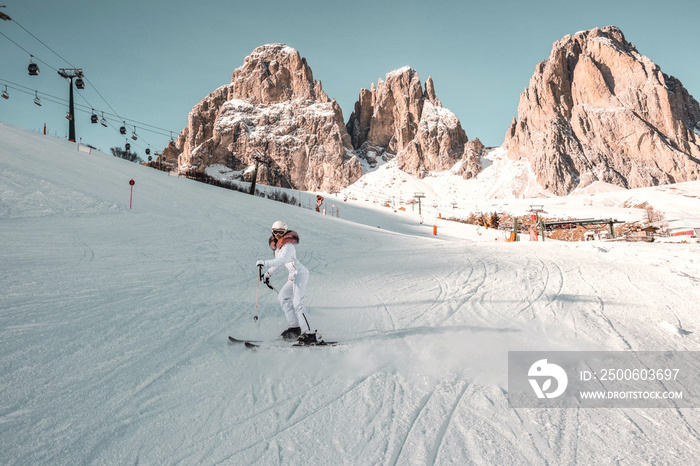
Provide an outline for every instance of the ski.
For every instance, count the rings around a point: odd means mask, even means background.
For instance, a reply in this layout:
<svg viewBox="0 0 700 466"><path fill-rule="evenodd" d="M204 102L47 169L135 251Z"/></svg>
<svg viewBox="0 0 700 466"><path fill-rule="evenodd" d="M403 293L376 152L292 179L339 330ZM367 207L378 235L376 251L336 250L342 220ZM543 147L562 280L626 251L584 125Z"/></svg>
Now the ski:
<svg viewBox="0 0 700 466"><path fill-rule="evenodd" d="M228 338L231 343L244 344L246 348L255 349L253 348L270 347L313 347L334 346L338 346L340 342L334 341L329 342L323 341L310 345L299 344L299 343L293 340L289 341L279 340L269 341L240 339L230 336Z"/></svg>
<svg viewBox="0 0 700 466"><path fill-rule="evenodd" d="M244 343L248 342L257 343L261 342L261 340L256 340L238 339L231 336L228 337L231 343Z"/></svg>
<svg viewBox="0 0 700 466"><path fill-rule="evenodd" d="M297 340L287 340L279 339L270 341L249 339L241 339L230 336L228 338L231 343L242 344L248 343L252 344L265 345L274 345L278 344L281 346L288 346L284 344L285 342L292 343Z"/></svg>
<svg viewBox="0 0 700 466"><path fill-rule="evenodd" d="M316 347L331 346L335 346L339 345L339 342L335 341L331 341L327 342L322 340L320 342L308 345L297 343L292 344L293 347Z"/></svg>
<svg viewBox="0 0 700 466"><path fill-rule="evenodd" d="M328 342L323 341L315 344L309 345L300 344L296 343L290 344L286 344L283 342L263 342L245 341L244 343L245 347L250 349L267 348L278 347L285 348L289 347L296 348L302 348L325 347L338 346L339 342L334 341Z"/></svg>

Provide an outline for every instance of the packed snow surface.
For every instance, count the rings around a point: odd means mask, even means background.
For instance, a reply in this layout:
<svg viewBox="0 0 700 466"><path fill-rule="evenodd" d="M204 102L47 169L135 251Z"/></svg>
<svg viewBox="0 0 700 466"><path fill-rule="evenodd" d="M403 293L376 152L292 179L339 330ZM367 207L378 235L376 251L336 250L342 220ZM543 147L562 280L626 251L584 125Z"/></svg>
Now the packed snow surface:
<svg viewBox="0 0 700 466"><path fill-rule="evenodd" d="M0 124L0 464L531 464L695 464L700 453L700 418L695 409L513 409L507 398L507 352L513 350L700 350L700 257L697 243L531 242L505 243L498 233L437 219L438 236L432 236L432 219L421 225L416 212L397 212L360 201L332 199L340 208L340 218L179 178L96 152L78 152L74 144ZM327 339L346 343L332 348L277 348L252 351L228 342L227 336L273 340L286 326L274 292L257 286L255 260L272 256L266 242L271 224L280 218L299 233L298 257L311 271L306 302L312 324ZM595 209L596 214L621 209L622 196L640 196L698 217L697 183L670 189L605 193L547 200L549 208ZM254 321L257 292L259 320ZM433 192L442 190L433 178ZM130 210L131 179L135 180Z"/></svg>

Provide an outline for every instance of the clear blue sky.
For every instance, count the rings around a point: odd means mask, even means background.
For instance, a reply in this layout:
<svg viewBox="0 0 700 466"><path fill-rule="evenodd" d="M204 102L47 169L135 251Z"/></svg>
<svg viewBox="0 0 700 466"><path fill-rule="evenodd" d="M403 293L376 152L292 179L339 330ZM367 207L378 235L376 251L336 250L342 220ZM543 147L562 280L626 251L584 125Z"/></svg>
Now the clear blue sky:
<svg viewBox="0 0 700 466"><path fill-rule="evenodd" d="M432 74L438 99L458 116L470 140L478 136L487 146L500 145L517 107L520 94L527 85L537 63L547 58L555 41L582 30L610 25L620 26L627 39L666 72L678 78L695 98L700 100L700 27L700 0L514 1L316 1L155 0L121 1L76 0L0 0L1 10L19 23L0 21L0 73L0 91L8 83L10 100L0 99L0 121L40 131L46 122L50 135L68 136L67 105L49 102L54 96L68 100L68 83L53 69L71 66L24 31L19 24L76 67L82 68L89 81L85 90L76 92L76 103L94 107L99 116L115 112L127 120L130 135L135 121L172 131L175 137L186 126L188 113L195 104L214 89L230 82L232 73L258 45L280 42L299 50L330 97L338 100L347 122L361 88L367 88L394 69L407 65L417 70L423 83ZM77 136L105 151L128 141L118 133L116 121L108 128L91 124L89 113L77 112ZM139 141L128 140L141 155L149 143L153 151L164 148L170 137L153 133L140 123L135 123ZM40 76L30 77L27 72L29 57L22 47L39 58ZM40 108L32 103L35 89L44 102Z"/></svg>

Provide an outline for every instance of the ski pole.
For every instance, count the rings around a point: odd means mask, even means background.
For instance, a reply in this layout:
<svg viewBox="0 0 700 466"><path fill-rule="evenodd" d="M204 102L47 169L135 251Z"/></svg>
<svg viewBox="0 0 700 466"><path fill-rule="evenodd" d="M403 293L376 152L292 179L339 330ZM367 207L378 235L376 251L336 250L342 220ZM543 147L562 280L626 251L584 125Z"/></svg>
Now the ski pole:
<svg viewBox="0 0 700 466"><path fill-rule="evenodd" d="M274 291L278 294L279 294L279 291L268 282L270 281L264 281L264 282L268 287L270 289Z"/></svg>
<svg viewBox="0 0 700 466"><path fill-rule="evenodd" d="M254 321L258 322L258 311L259 289L259 284L262 278L262 265L258 265L258 271L256 283L257 284L256 289L256 303Z"/></svg>
<svg viewBox="0 0 700 466"><path fill-rule="evenodd" d="M274 287L270 284L269 279L267 280L264 279L262 275L261 274L260 278L267 287L272 290L279 294L279 291Z"/></svg>

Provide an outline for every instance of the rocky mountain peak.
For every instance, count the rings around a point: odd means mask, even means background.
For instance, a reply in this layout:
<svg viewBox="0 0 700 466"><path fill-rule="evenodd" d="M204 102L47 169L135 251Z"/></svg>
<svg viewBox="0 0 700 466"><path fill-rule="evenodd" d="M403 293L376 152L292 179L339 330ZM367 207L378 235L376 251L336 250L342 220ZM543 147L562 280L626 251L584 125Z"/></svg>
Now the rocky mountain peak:
<svg viewBox="0 0 700 466"><path fill-rule="evenodd" d="M220 87L194 106L188 117L188 125L179 135L176 143L168 146L164 151L164 157L177 158L179 171L204 171L212 165L222 165L240 173L247 181L250 176L249 168L259 162L258 183L309 190L334 192L352 183L362 175L361 165L352 152L351 141L346 129L340 107L323 92L320 82L314 80L312 72L305 59L294 49L283 44L269 44L255 49L233 73L231 83Z"/></svg>
<svg viewBox="0 0 700 466"><path fill-rule="evenodd" d="M435 93L434 84L431 76L429 76L425 83L425 87L424 98L431 102L435 106L442 107L442 103L438 100Z"/></svg>
<svg viewBox="0 0 700 466"><path fill-rule="evenodd" d="M527 89L521 94L518 112L507 132L504 144L511 159L529 159L540 185L556 194L563 195L598 180L630 188L692 180L700 178L700 136L696 130L700 117L700 106L677 79L663 73L660 68L647 57L640 54L618 27L610 26L576 33L554 43L550 56L537 66Z"/></svg>
<svg viewBox="0 0 700 466"><path fill-rule="evenodd" d="M396 159L399 168L409 173L420 176L428 171L448 169L464 156L467 137L457 117L437 99L432 78L427 79L424 90L416 70L406 66L389 73L369 89L361 89L354 111L346 125L356 152L372 166L382 160Z"/></svg>
<svg viewBox="0 0 700 466"><path fill-rule="evenodd" d="M245 99L252 104L270 104L301 99L323 102L331 101L321 88L321 83L313 79L313 74L305 59L301 57L298 51L284 44L269 44L258 47L248 56L244 60L243 65L235 70L232 76L229 98Z"/></svg>

